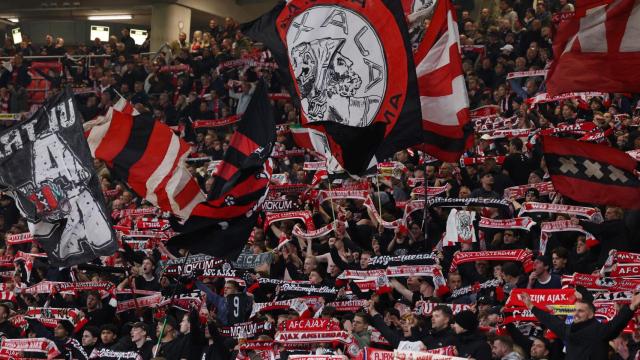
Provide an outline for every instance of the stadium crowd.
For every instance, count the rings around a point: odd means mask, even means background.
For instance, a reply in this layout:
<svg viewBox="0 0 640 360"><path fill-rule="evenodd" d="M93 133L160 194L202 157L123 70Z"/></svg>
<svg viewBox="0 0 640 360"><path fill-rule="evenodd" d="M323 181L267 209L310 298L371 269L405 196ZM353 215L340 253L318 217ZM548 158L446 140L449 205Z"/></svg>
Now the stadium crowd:
<svg viewBox="0 0 640 360"><path fill-rule="evenodd" d="M48 34L42 47L33 46L27 33L19 45L6 38L1 55L14 57L0 73L0 113L25 113L33 103L28 89L33 77L44 76L53 94L69 84L75 88L85 122L103 114L123 96L140 112L149 112L194 145L187 165L205 192L210 189L215 161L222 160L234 129L233 118L245 111L258 78L268 83L278 127L272 198L292 200L291 210L309 211L312 219L271 221L263 214L241 258L233 264L240 275L232 278L161 272L180 262L185 249L173 253L163 245L163 236L170 236L169 222L110 173L104 162L94 161L115 225L122 235L121 249L116 255L69 269L51 268L35 243L9 240L29 230L10 196L0 197L0 237L7 239L0 247L3 261L3 300L0 309L0 336L11 338L50 338L66 359L87 359L95 348L137 353L128 359L213 359L286 357L295 354L356 354L363 348L418 350L452 349L445 354L478 360L635 359L640 350L640 327L636 327L634 312L640 303L638 296L626 296L603 322L594 293L577 286L575 311L560 319L534 308L534 319L505 314L505 303L514 289L559 289L570 284L573 273L596 274L607 268L610 250L640 252L638 212L607 206L600 221L564 211L526 209L526 203L573 204L545 185L549 181L536 133L568 125L593 124L576 130L580 135L601 134L596 140L624 151L640 150L638 95L620 93L555 101L537 101L545 75L530 76L534 70L543 70L553 57L551 45L555 15L574 10L571 1L504 1L474 10L472 1L458 4L458 19L465 79L476 130L474 147L457 163L442 163L411 149L398 152L377 177L331 183L319 177L316 154L297 149L290 127L300 114L289 98L268 51L243 35L234 19L211 20L208 27L194 32L189 42L184 32L158 54L148 54L148 44L137 46L127 33L75 47ZM282 322L312 317L335 320L348 339L287 345ZM467 199L494 199L498 205L478 200L456 208L469 211L471 218L457 230L449 224L452 208L438 205L404 214L410 203L425 196L424 188L435 189L437 197ZM430 276L406 274L368 285L345 276L345 272L380 268L385 266L426 264L438 265ZM319 204L309 193L313 191L348 189L368 191L372 200L332 198ZM528 258L462 260L461 252L521 250ZM535 226L483 227L479 218L512 219L519 211L535 220ZM33 69L27 55L63 55L61 68ZM91 281L114 284L100 289L65 288L47 281L74 284ZM74 309L60 321L45 321L56 316L27 310L38 308ZM335 222L341 220L332 232L307 238L301 235ZM569 231L546 231L543 224L567 219ZM156 238L137 239L127 231L155 230ZM467 240L448 244L445 232L455 231ZM296 290L292 284L316 289L321 296ZM290 307L258 305L288 299ZM383 225L406 217L407 223L394 228ZM199 126L198 120L220 120L220 125ZM88 63L85 54L108 55ZM526 308L534 307L527 295L521 296ZM11 126L15 120L2 119L3 126ZM199 290L202 301L188 295ZM409 261L423 253L422 262ZM507 76L522 71L526 76Z"/></svg>

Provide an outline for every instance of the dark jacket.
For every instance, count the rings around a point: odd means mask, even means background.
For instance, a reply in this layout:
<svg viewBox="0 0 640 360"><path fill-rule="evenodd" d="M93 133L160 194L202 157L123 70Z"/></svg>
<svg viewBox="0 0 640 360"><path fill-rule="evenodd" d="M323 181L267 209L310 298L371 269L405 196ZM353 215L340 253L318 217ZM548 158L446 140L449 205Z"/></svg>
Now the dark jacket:
<svg viewBox="0 0 640 360"><path fill-rule="evenodd" d="M606 359L608 354L608 342L616 338L625 327L634 314L628 306L624 306L616 316L609 322L605 324L601 323L594 318L577 324L568 325L560 318L549 314L540 309L534 307L532 312L540 321L544 325L556 334L559 338L563 340L566 347L566 355L565 360L573 360Z"/></svg>
<svg viewBox="0 0 640 360"><path fill-rule="evenodd" d="M444 347L455 344L455 334L451 328L448 327L439 331L431 330L429 334L426 338L422 340L426 345L428 350Z"/></svg>
<svg viewBox="0 0 640 360"><path fill-rule="evenodd" d="M488 343L485 335L481 331L471 332L467 331L456 336L456 347L458 352L457 356L465 358L469 357L478 360L492 360L492 355L491 348Z"/></svg>
<svg viewBox="0 0 640 360"><path fill-rule="evenodd" d="M629 251L629 232L623 220L609 220L599 224L586 221L580 221L580 225L587 231L593 234L599 241L599 245L600 251L597 263L597 268L603 265L607 258L610 250L615 248L619 251Z"/></svg>

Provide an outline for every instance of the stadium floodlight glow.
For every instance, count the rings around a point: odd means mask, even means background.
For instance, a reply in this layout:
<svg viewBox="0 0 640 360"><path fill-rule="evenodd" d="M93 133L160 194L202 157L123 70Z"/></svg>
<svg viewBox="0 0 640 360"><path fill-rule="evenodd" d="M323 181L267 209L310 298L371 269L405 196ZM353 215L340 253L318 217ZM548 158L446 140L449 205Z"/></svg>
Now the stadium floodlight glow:
<svg viewBox="0 0 640 360"><path fill-rule="evenodd" d="M98 21L117 20L128 20L132 19L132 15L128 14L124 14L126 15L98 15L88 16L88 20Z"/></svg>
<svg viewBox="0 0 640 360"><path fill-rule="evenodd" d="M13 23L19 23L19 19L17 18L8 18L7 20Z"/></svg>

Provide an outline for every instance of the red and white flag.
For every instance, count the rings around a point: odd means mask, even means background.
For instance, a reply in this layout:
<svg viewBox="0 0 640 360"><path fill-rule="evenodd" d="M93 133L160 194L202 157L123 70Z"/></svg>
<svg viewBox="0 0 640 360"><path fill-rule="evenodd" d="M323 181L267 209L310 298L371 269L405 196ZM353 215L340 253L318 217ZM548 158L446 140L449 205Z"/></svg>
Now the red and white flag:
<svg viewBox="0 0 640 360"><path fill-rule="evenodd" d="M552 46L556 59L552 64L547 77L547 90L551 95L580 91L627 92L640 92L640 72L630 70L640 68L640 2L633 0L577 0L575 16L571 19L560 24Z"/></svg>
<svg viewBox="0 0 640 360"><path fill-rule="evenodd" d="M194 207L207 199L198 184L186 168L185 161L191 151L190 146L176 135L165 125L144 114L137 117L137 112L125 103L118 102L105 116L85 124L85 135L93 156L106 162L108 167L120 175L136 193L164 211L170 211L184 219L188 218Z"/></svg>
<svg viewBox="0 0 640 360"><path fill-rule="evenodd" d="M438 1L438 3L428 29L414 54L414 59L418 81L423 123L424 143L417 148L443 161L452 162L457 162L464 151L472 145L472 127L468 125L470 118L468 97L464 77L462 71L458 29L450 1Z"/></svg>

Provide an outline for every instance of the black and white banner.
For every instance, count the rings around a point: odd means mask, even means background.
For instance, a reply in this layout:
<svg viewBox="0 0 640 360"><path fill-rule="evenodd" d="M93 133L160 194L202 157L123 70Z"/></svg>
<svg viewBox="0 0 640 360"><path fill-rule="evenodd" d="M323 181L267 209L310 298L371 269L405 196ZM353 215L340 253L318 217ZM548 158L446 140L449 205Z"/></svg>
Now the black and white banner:
<svg viewBox="0 0 640 360"><path fill-rule="evenodd" d="M300 206L295 200L289 199L268 199L263 202L262 207L263 211L270 212L284 212L300 210Z"/></svg>
<svg viewBox="0 0 640 360"><path fill-rule="evenodd" d="M0 133L0 190L13 197L23 216L27 218L30 232L47 253L50 265L65 267L89 262L99 256L110 256L117 250L116 238L108 217L98 179L93 168L93 160L83 135L81 114L76 107L71 91L67 90L47 101L32 117L9 128Z"/></svg>

